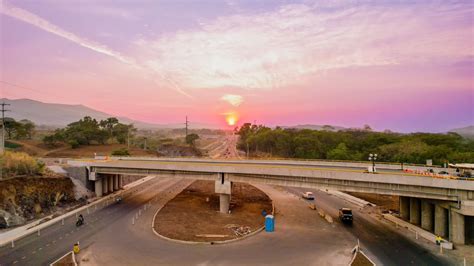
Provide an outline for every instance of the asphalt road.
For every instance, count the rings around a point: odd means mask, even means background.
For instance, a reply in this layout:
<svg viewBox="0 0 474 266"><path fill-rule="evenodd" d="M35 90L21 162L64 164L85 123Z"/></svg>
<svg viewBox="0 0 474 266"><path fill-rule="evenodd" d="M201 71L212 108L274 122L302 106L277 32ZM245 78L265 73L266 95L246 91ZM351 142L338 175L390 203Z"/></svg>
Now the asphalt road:
<svg viewBox="0 0 474 266"><path fill-rule="evenodd" d="M255 264L292 265L296 264L311 265L346 265L351 256L350 251L359 238L364 249L379 265L448 265L446 261L431 254L427 250L401 235L369 214L354 207L355 221L352 227L345 226L336 219L333 224L329 224L314 211L308 208L306 201L299 199L299 195L303 190L292 188L276 188L264 185L255 185L270 195L276 206L276 231L272 233L263 232L244 240L224 245L191 245L174 243L162 239L152 233L151 224L153 217L157 210L189 184L190 180L170 178L155 178L133 189L134 193L124 198L121 204L114 203L97 209L92 208L90 214L84 213L86 224L76 229L74 216L65 221L65 225L53 226L41 232L40 236L32 235L16 243L14 249L7 247L0 248L0 265L46 265L71 250L74 243L79 241L82 249L79 259L84 260L81 265L113 265L200 264L204 265ZM338 208L350 206L346 201L313 189L316 196L316 204L332 216L336 218ZM151 201L152 205L145 211L142 207ZM140 209L141 215L136 221L134 218ZM132 225L132 217L136 223Z"/></svg>
<svg viewBox="0 0 474 266"><path fill-rule="evenodd" d="M118 204L111 201L106 205L99 205L97 209L91 206L89 214L87 212L82 213L85 219L85 225L76 228L76 217L72 217L65 219L63 226L59 223L40 231L40 234L33 234L15 242L15 247L5 246L0 248L0 265L47 265L71 250L74 244L79 241L82 247L86 247L92 243L94 236L110 226L116 221L131 213L135 214L140 207L159 191L173 190L171 184L179 183L179 180L168 180L165 182L157 179L153 179L131 190L135 192L125 198L126 204Z"/></svg>
<svg viewBox="0 0 474 266"><path fill-rule="evenodd" d="M338 229L347 231L360 241L363 250L368 253L371 259L375 261L378 265L450 265L450 262L445 258L438 257L424 247L411 240L399 233L395 227L380 220L375 215L375 210L369 206L362 209L357 206L342 199L322 191L318 190L285 187L284 189L297 196L300 197L303 192L308 191L314 192L315 200L304 200L309 203L313 203L335 218L335 223ZM338 219L338 209L344 207L350 207L353 211L354 221L352 226L344 224Z"/></svg>
<svg viewBox="0 0 474 266"><path fill-rule="evenodd" d="M131 225L127 218L119 220L105 231L101 232L95 237L96 241L81 253L81 259L88 260L83 265L192 265L260 265L264 264L281 265L346 265L350 260L352 247L356 244L356 239L346 232L333 230L333 225L328 223L313 211L308 208L306 203L291 195L275 188L262 185L257 185L270 195L277 207L277 218L276 231L272 233L262 232L249 238L239 241L222 245L197 245L176 243L164 240L151 232L151 224L155 211L159 206L153 205L149 212L144 213L142 217L135 225Z"/></svg>

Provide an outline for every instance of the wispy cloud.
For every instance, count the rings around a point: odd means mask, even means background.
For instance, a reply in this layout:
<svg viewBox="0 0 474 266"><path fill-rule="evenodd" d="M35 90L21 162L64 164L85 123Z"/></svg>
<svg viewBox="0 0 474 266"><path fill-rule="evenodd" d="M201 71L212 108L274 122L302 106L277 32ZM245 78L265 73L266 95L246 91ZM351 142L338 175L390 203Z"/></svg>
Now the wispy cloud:
<svg viewBox="0 0 474 266"><path fill-rule="evenodd" d="M37 27L41 29L66 39L84 47L105 55L110 56L122 62L127 64L134 65L135 61L122 55L118 52L112 50L101 44L91 41L90 41L75 34L65 30L34 14L30 12L20 8L18 8L9 4L4 1L0 1L0 13L14 18Z"/></svg>
<svg viewBox="0 0 474 266"><path fill-rule="evenodd" d="M156 69L153 69L141 64L132 58L122 55L121 53L109 48L102 44L89 40L64 29L26 10L19 8L0 0L0 13L22 21L45 31L56 35L68 40L81 46L89 49L101 54L109 56L119 61L137 69L141 70L155 82L160 85L163 82L167 83L169 87L188 97L192 97L187 93L186 93L175 80L166 73L156 72ZM160 79L160 83L156 81Z"/></svg>
<svg viewBox="0 0 474 266"><path fill-rule="evenodd" d="M222 95L221 100L225 101L234 106L237 107L241 105L243 101L244 100L242 96L238 95L231 94L227 94L223 96Z"/></svg>
<svg viewBox="0 0 474 266"><path fill-rule="evenodd" d="M472 33L470 24L461 22L468 19L472 11L472 6L445 3L392 5L386 4L367 6L361 4L341 5L339 0L329 6L313 5L286 5L275 11L258 14L228 16L199 24L201 28L174 33L154 39L142 39L137 42L137 56L153 69L171 76L184 88L208 88L237 87L249 89L266 89L299 83L307 76L334 69L371 66L382 66L400 64L419 64L438 61L443 62L450 61L473 54L471 44L465 40Z"/></svg>

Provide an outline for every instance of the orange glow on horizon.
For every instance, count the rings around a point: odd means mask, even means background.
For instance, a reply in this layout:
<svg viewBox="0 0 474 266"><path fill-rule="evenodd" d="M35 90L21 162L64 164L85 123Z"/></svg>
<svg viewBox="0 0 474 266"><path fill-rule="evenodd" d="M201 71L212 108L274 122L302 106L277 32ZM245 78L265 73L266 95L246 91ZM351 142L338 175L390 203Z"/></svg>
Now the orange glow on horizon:
<svg viewBox="0 0 474 266"><path fill-rule="evenodd" d="M234 113L228 113L226 117L226 121L229 126L233 126L236 125L238 119L237 118L236 114Z"/></svg>

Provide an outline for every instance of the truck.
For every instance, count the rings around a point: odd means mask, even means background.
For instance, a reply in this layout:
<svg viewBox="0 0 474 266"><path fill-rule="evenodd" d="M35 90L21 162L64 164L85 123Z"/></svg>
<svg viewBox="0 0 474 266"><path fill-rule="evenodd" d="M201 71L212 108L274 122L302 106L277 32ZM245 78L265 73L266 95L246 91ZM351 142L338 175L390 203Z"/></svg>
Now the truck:
<svg viewBox="0 0 474 266"><path fill-rule="evenodd" d="M352 211L350 208L343 208L339 209L339 216L340 220L344 223L352 224L353 220L353 216Z"/></svg>

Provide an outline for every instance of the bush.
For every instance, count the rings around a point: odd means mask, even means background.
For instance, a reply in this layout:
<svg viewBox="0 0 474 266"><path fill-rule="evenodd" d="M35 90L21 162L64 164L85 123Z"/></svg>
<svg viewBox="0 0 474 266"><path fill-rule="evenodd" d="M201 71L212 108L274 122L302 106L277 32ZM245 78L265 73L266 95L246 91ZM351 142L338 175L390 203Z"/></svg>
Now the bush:
<svg viewBox="0 0 474 266"><path fill-rule="evenodd" d="M124 148L120 148L122 149L114 150L112 153L113 156L130 156L130 154L128 150L129 149Z"/></svg>
<svg viewBox="0 0 474 266"><path fill-rule="evenodd" d="M14 152L6 151L4 155L0 157L0 161L3 173L7 177L11 176L26 175L34 175L43 174L45 167L44 163L38 161L32 157L25 153L21 152Z"/></svg>

